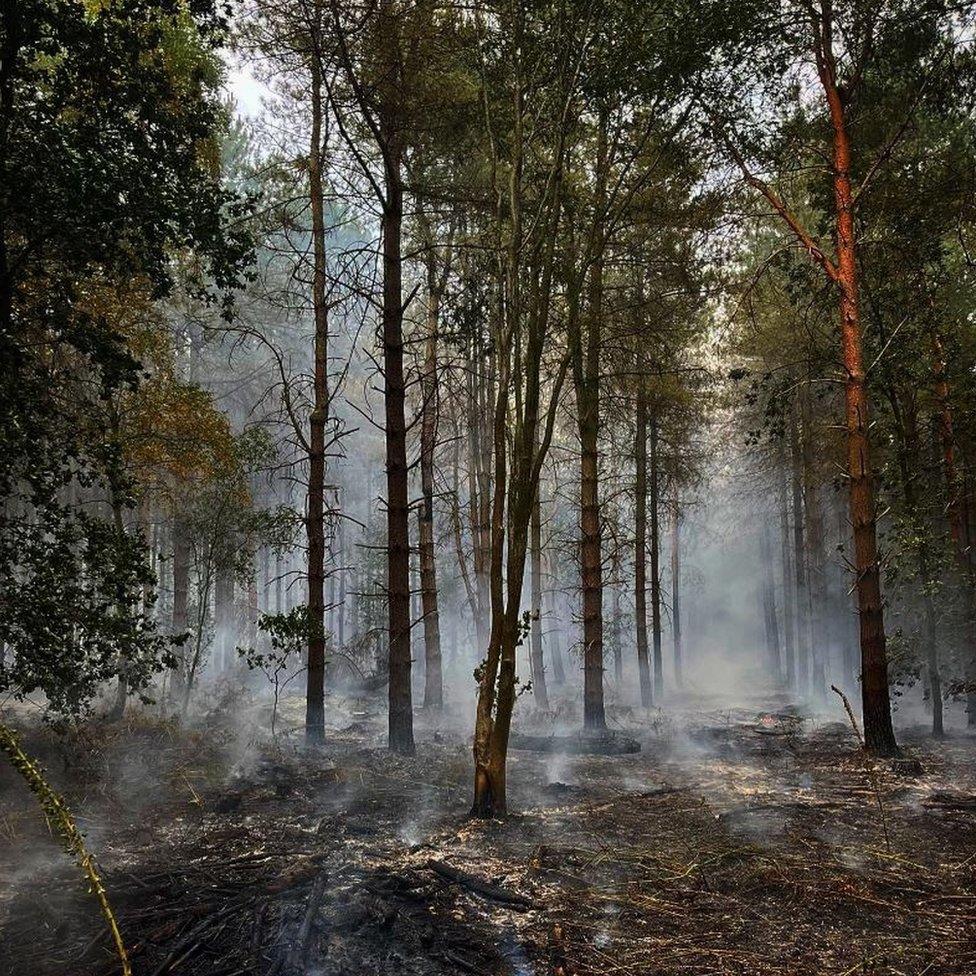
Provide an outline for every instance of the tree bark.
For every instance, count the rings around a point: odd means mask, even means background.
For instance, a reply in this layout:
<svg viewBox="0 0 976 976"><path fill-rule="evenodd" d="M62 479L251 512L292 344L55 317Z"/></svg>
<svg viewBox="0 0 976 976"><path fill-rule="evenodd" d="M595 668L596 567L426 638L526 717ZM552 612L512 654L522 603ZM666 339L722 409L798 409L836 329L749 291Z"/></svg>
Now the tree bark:
<svg viewBox="0 0 976 976"><path fill-rule="evenodd" d="M549 633L548 640L553 671L553 682L556 687L562 687L565 683L566 679L560 644L560 630L556 611L555 588L557 577L551 554L547 561L548 569L549 586L546 591L547 603L547 615L552 623L552 628Z"/></svg>
<svg viewBox="0 0 976 976"><path fill-rule="evenodd" d="M406 453L405 392L403 358L401 261L402 189L400 178L400 151L397 145L386 168L386 201L382 217L384 281L382 319L384 357L387 482L389 685L389 746L392 751L409 754L414 751L411 681L409 537L408 530L408 473ZM391 130L389 137L392 143L395 139Z"/></svg>
<svg viewBox="0 0 976 976"><path fill-rule="evenodd" d="M677 481L675 480L674 489L675 495L671 503L671 550L670 554L672 613L672 628L675 683L680 688L683 683L683 655L680 608L680 514L677 493Z"/></svg>
<svg viewBox="0 0 976 976"><path fill-rule="evenodd" d="M796 686L802 695L806 692L810 675L809 660L809 598L806 573L806 551L803 504L802 453L799 430L796 418L796 403L791 406L790 421L791 463L791 479L796 607Z"/></svg>
<svg viewBox="0 0 976 976"><path fill-rule="evenodd" d="M654 695L659 701L663 693L662 619L661 596L660 555L659 480L658 420L656 414L651 417L650 428L650 536L651 572L651 599L653 650Z"/></svg>
<svg viewBox="0 0 976 976"><path fill-rule="evenodd" d="M548 711L549 705L544 664L544 654L542 628L542 554L541 531L541 492L537 490L533 503L530 530L531 618L530 643L530 670L534 699L538 708Z"/></svg>
<svg viewBox="0 0 976 976"><path fill-rule="evenodd" d="M780 470L777 476L777 482L780 522L781 572L783 595L784 677L787 689L795 689L795 617L794 584L790 546L789 511L786 480L788 476L787 470L784 444L781 439L779 447Z"/></svg>
<svg viewBox="0 0 976 976"><path fill-rule="evenodd" d="M808 628L810 671L809 692L820 698L826 697L827 685L825 672L826 640L826 619L824 539L823 519L814 470L813 414L809 386L805 384L800 393L802 426L801 434L803 469L803 503L808 561L807 591L809 602Z"/></svg>
<svg viewBox="0 0 976 976"><path fill-rule="evenodd" d="M846 374L845 395L847 433L847 467L860 626L862 701L865 747L871 752L885 757L899 753L892 725L883 608L877 546L874 483L869 434L869 401L863 357L858 295L857 245L851 182L851 151L843 102L834 77L833 57L829 45L833 29L829 21L825 29L825 47L828 51L828 60L821 58L820 73L828 103L833 133L833 181L836 223L837 283L840 289L840 312L843 359Z"/></svg>
<svg viewBox="0 0 976 976"><path fill-rule="evenodd" d="M440 292L436 280L433 247L428 247L428 331L422 388L423 394L423 410L421 432L421 476L423 500L419 515L419 551L421 586L421 598L424 629L425 672L424 707L439 711L443 703L442 657L434 540L434 457L437 435L438 409L438 343Z"/></svg>
<svg viewBox="0 0 976 976"><path fill-rule="evenodd" d="M580 510L584 667L584 728L600 730L606 728L603 687L604 657L603 585L602 572L602 530L600 516L598 446L600 419L600 371L603 304L603 228L600 224L596 229L595 257L590 273L589 309L584 321L585 341L578 342L574 371L580 444ZM607 156L607 110L601 106L597 148L596 211L599 216L605 208Z"/></svg>
<svg viewBox="0 0 976 976"><path fill-rule="evenodd" d="M311 133L308 166L313 248L313 270L312 295L314 322L313 408L309 420L309 474L306 518L308 614L305 738L312 745L323 743L325 736L324 691L325 681L325 498L325 436L329 407L328 374L328 310L326 296L326 238L322 168L323 83L320 57L321 29L317 19L313 26L313 48L311 60Z"/></svg>
<svg viewBox="0 0 976 976"><path fill-rule="evenodd" d="M653 704L653 692L648 654L647 612L646 549L647 465L647 432L648 410L643 373L643 357L639 355L635 435L635 465L636 469L635 486L635 619L637 655L642 708L650 708Z"/></svg>
<svg viewBox="0 0 976 976"><path fill-rule="evenodd" d="M775 588L773 562L773 548L768 519L762 514L762 523L760 529L760 550L762 566L762 599L765 627L765 634L767 665L774 680L778 685L781 680L780 640L775 595Z"/></svg>

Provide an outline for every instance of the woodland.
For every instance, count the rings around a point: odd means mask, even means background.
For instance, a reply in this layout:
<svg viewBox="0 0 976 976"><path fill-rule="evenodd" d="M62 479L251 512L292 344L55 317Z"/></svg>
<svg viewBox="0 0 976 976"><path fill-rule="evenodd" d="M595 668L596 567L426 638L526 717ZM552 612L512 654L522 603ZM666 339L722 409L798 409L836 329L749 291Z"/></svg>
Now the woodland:
<svg viewBox="0 0 976 976"><path fill-rule="evenodd" d="M0 976L434 976L471 973L505 976L946 976L976 971L976 2L890 0L7 0L0 20Z"/></svg>

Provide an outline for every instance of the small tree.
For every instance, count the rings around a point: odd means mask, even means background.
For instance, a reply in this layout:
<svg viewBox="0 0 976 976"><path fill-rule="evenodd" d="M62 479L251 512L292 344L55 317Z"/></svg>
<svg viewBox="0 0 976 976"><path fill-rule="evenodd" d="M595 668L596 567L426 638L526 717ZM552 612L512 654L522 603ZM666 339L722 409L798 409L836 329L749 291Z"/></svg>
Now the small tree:
<svg viewBox="0 0 976 976"><path fill-rule="evenodd" d="M276 733L277 715L281 692L288 683L305 671L304 667L287 674L290 665L295 658L299 657L308 640L310 625L307 605L299 605L284 613L263 614L258 621L258 631L269 639L270 648L265 650L247 646L239 646L236 651L250 671L261 671L273 687L273 703L271 721L271 735L274 740Z"/></svg>

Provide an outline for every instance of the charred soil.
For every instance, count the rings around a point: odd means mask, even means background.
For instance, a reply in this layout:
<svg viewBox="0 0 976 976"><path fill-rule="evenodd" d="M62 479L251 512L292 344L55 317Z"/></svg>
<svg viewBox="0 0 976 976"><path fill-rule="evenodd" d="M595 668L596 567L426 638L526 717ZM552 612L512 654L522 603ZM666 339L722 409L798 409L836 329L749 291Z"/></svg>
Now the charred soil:
<svg viewBox="0 0 976 976"><path fill-rule="evenodd" d="M621 710L617 729L643 746L639 754L595 755L516 750L511 754L510 795L518 811L503 822L470 821L470 738L449 716L419 716L416 757L391 756L383 746L379 700L328 701L333 722L321 751L242 739L226 708L189 728L142 718L75 734L67 746L36 729L27 737L72 805L96 852L138 976L437 974L835 974L944 976L976 972L976 771L972 738L936 742L908 729L900 733L909 760L871 765L857 752L849 726L813 721L775 701L712 712L701 702L642 723ZM0 772L0 969L4 976L109 976L118 969L96 908L12 773ZM546 734L539 718L526 732Z"/></svg>

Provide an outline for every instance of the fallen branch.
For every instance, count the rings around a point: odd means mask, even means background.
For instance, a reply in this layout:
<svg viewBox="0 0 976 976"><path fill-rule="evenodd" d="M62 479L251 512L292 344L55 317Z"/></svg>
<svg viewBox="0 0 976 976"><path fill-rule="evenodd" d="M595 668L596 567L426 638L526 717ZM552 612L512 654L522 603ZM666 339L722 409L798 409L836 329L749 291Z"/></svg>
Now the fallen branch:
<svg viewBox="0 0 976 976"><path fill-rule="evenodd" d="M549 753L561 753L575 755L603 755L607 756L635 754L641 751L641 744L633 739L611 733L596 735L544 736L512 733L509 745L510 749Z"/></svg>
<svg viewBox="0 0 976 976"><path fill-rule="evenodd" d="M426 867L435 873L451 881L462 885L474 893L487 899L499 902L521 910L527 910L533 908L534 904L527 898L519 894L508 891L474 876L442 861L431 860L427 862Z"/></svg>

